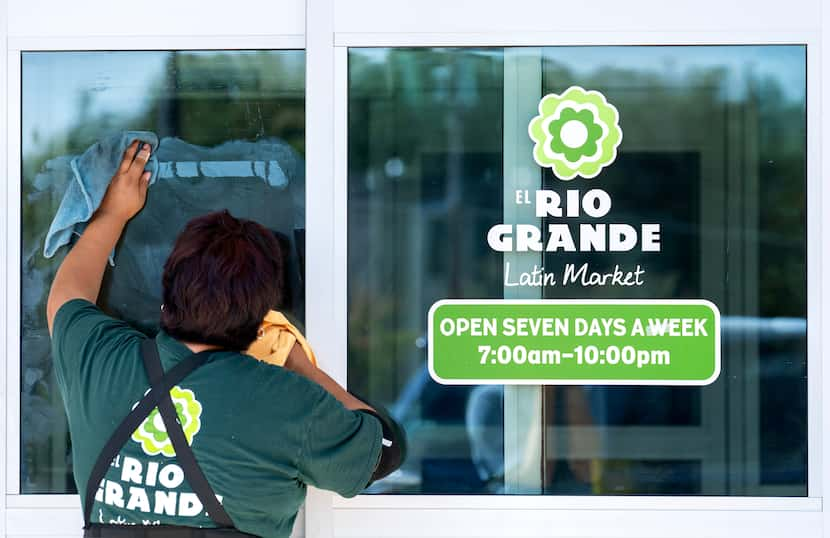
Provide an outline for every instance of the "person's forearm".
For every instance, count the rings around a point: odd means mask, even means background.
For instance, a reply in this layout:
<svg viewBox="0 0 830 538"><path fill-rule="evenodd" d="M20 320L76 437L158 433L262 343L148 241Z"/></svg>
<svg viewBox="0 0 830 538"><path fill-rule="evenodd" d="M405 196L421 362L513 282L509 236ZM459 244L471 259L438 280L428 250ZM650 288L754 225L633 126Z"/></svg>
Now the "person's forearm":
<svg viewBox="0 0 830 538"><path fill-rule="evenodd" d="M76 243L65 257L58 270L52 285L47 303L47 316L51 332L51 323L58 308L68 300L78 298L96 302L100 289L109 254L116 245L126 223L121 217L108 213L96 213Z"/></svg>
<svg viewBox="0 0 830 538"><path fill-rule="evenodd" d="M126 224L144 205L151 172L143 171L151 152L148 143L139 151L139 140L134 139L125 150L121 162L111 180L98 208L79 239L67 255L59 268L52 284L47 302L47 324L51 335L55 315L60 307L69 300L79 298L96 303L109 254L115 246Z"/></svg>
<svg viewBox="0 0 830 538"><path fill-rule="evenodd" d="M300 374L315 382L323 388L343 404L346 408L351 410L362 409L368 409L374 411L374 408L349 393L332 378L322 370L310 362L298 344L289 352L289 356L284 366L288 369Z"/></svg>
<svg viewBox="0 0 830 538"><path fill-rule="evenodd" d="M311 365L313 369L310 379L316 382L320 385L342 403L346 408L351 410L364 409L375 410L373 408L361 400L357 398L348 392L331 377L318 367Z"/></svg>

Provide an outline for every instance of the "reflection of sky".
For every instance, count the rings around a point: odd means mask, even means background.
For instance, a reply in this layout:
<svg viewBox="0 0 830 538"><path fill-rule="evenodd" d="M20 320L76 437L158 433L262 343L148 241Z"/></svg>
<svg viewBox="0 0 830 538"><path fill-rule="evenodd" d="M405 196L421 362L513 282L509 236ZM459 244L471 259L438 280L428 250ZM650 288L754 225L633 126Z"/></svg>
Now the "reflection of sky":
<svg viewBox="0 0 830 538"><path fill-rule="evenodd" d="M109 53L93 52L32 52L23 54L22 65L22 90L23 102L22 147L24 156L37 149L37 142L43 143L81 122L84 118L110 114L121 116L131 116L137 114L148 105L152 95L147 91L153 81L160 81L169 52L155 51Z"/></svg>

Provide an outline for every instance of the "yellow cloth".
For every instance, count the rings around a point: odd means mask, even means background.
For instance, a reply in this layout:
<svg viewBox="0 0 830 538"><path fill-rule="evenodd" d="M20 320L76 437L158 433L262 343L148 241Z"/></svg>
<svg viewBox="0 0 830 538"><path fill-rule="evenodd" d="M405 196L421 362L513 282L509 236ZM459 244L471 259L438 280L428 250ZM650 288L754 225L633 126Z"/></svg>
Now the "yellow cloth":
<svg viewBox="0 0 830 538"><path fill-rule="evenodd" d="M299 344L312 364L317 365L316 359L310 346L300 331L280 312L270 310L266 315L259 329L258 338L251 344L246 353L261 361L280 366L284 365L295 343Z"/></svg>

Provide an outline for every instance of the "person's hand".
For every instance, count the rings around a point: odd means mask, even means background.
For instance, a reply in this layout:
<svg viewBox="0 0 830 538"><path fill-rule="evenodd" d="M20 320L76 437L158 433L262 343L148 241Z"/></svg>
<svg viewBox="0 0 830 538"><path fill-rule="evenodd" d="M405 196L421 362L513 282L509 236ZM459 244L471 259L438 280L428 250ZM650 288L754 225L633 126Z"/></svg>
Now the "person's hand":
<svg viewBox="0 0 830 538"><path fill-rule="evenodd" d="M98 214L114 216L125 222L129 220L143 208L151 175L149 171L145 172L144 168L150 156L150 145L145 143L140 151L138 151L139 141L135 139L126 149L118 169L112 178L101 203L98 209Z"/></svg>

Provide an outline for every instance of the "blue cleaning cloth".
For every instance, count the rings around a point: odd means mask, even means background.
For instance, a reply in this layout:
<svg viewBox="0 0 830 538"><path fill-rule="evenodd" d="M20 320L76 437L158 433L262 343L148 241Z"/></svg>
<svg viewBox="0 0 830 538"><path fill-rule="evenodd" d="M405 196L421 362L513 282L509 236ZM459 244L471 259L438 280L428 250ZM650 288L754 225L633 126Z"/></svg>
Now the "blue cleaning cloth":
<svg viewBox="0 0 830 538"><path fill-rule="evenodd" d="M158 175L158 161L155 154L158 147L158 138L156 134L148 131L125 131L104 137L88 148L83 154L73 157L70 162L72 177L44 241L44 257L51 258L59 248L69 243L73 234L80 236L95 211L99 207L110 181L122 160L126 148L136 139L150 144L152 151L145 169L151 171L150 185L154 183ZM112 252L109 258L110 265L115 265Z"/></svg>

